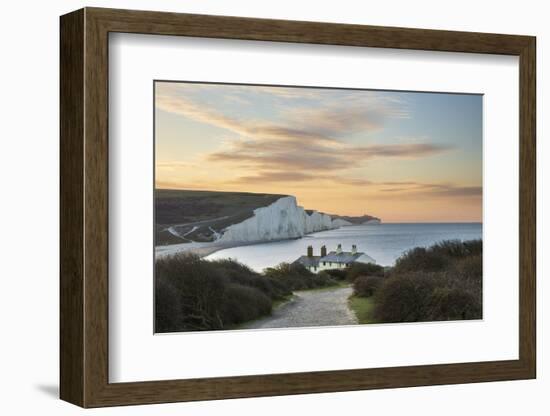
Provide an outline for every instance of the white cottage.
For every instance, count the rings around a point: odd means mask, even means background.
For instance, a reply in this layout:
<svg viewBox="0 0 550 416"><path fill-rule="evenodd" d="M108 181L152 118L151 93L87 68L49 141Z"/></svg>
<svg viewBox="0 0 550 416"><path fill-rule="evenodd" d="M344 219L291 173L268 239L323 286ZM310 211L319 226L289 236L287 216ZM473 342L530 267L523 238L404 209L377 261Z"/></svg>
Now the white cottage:
<svg viewBox="0 0 550 416"><path fill-rule="evenodd" d="M376 262L373 258L362 252L358 252L356 245L352 245L352 252L344 252L340 243L335 251L332 251L327 254L326 246L321 246L320 256L313 256L313 246L308 246L307 251L307 255L299 257L294 263L299 263L305 266L310 271L316 273L323 270L334 269L343 269L354 263L371 263L376 264Z"/></svg>

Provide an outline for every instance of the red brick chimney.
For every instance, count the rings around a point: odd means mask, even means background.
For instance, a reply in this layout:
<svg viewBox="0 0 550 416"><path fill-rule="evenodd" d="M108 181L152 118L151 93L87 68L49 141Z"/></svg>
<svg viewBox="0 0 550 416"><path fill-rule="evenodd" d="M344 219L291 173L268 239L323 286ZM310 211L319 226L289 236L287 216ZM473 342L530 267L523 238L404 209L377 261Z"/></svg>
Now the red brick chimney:
<svg viewBox="0 0 550 416"><path fill-rule="evenodd" d="M325 257L327 254L327 250L325 245L324 244L321 248L321 254L320 252L321 257Z"/></svg>
<svg viewBox="0 0 550 416"><path fill-rule="evenodd" d="M311 245L307 247L307 256L309 257L313 257L313 248Z"/></svg>

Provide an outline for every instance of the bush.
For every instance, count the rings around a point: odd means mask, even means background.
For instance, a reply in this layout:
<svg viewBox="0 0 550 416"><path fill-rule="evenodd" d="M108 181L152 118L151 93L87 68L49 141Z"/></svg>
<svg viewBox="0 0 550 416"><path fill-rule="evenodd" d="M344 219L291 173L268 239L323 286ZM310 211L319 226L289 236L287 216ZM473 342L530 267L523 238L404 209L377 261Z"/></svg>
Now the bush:
<svg viewBox="0 0 550 416"><path fill-rule="evenodd" d="M156 260L155 266L155 331L160 332L170 332L196 330L208 330L221 329L271 313L272 300L291 294L285 285L272 279L267 278L243 265L232 260L208 261L191 254L181 254Z"/></svg>
<svg viewBox="0 0 550 416"><path fill-rule="evenodd" d="M353 282L357 277L362 276L384 276L384 267L373 263L352 263L346 270L346 274L348 281Z"/></svg>
<svg viewBox="0 0 550 416"><path fill-rule="evenodd" d="M360 297L370 297L374 295L378 289L382 284L384 278L379 276L358 276L353 283L354 295Z"/></svg>
<svg viewBox="0 0 550 416"><path fill-rule="evenodd" d="M389 273L389 277L384 280L375 293L375 306L374 311L375 319L381 322L408 322L454 320L482 319L482 245L480 240L466 242L452 241L445 241L426 248L416 248L409 251L399 258Z"/></svg>
<svg viewBox="0 0 550 416"><path fill-rule="evenodd" d="M270 299L277 300L281 299L291 294L291 292L283 283L272 278L266 277L254 271L247 266L232 259L222 259L210 262L217 268L225 274L229 278L231 282L238 283L245 286L250 286L258 289L270 298Z"/></svg>
<svg viewBox="0 0 550 416"><path fill-rule="evenodd" d="M432 295L430 302L432 307L431 314L426 320L461 320L480 319L482 316L481 302L476 298L475 294L462 288L456 287L452 288L446 287L436 289Z"/></svg>
<svg viewBox="0 0 550 416"><path fill-rule="evenodd" d="M449 263L449 261L447 257L422 247L417 247L408 251L403 255L397 259L394 267L392 271L393 273L414 272L418 271L431 272L441 271L447 267Z"/></svg>
<svg viewBox="0 0 550 416"><path fill-rule="evenodd" d="M421 247L417 247L408 251L397 259L393 272L414 272L418 271L431 272L441 271L446 269L451 266L455 261L472 256L481 256L482 252L482 244L481 240L474 240L462 242L458 240L450 240L437 243L427 248Z"/></svg>
<svg viewBox="0 0 550 416"><path fill-rule="evenodd" d="M316 287L322 287L334 285L337 283L330 274L325 271L322 271L315 275L314 280Z"/></svg>
<svg viewBox="0 0 550 416"><path fill-rule="evenodd" d="M456 261L448 271L457 279L466 283L472 283L476 284L482 280L482 258L479 254Z"/></svg>
<svg viewBox="0 0 550 416"><path fill-rule="evenodd" d="M471 298L472 310L474 310L473 314L465 313L469 316L472 315L472 317L468 317L463 319L481 319L482 315L482 258L479 254L473 256L464 258L456 261L451 269L447 273L447 277L456 291L460 290L469 294Z"/></svg>
<svg viewBox="0 0 550 416"><path fill-rule="evenodd" d="M330 275L333 279L342 281L346 279L347 277L347 270L345 269L326 269L328 270L324 270L324 272Z"/></svg>
<svg viewBox="0 0 550 416"><path fill-rule="evenodd" d="M225 298L222 307L222 315L224 319L224 325L232 325L252 320L259 316L271 314L272 302L266 295L257 289L252 287L235 284L230 284L225 291Z"/></svg>
<svg viewBox="0 0 550 416"><path fill-rule="evenodd" d="M435 273L433 274L411 274L390 278L377 292L374 314L376 319L381 322L412 322L481 319L481 304L474 293L460 286L454 286L443 274Z"/></svg>
<svg viewBox="0 0 550 416"><path fill-rule="evenodd" d="M156 300L155 305L155 331L160 333L173 331L182 326L181 317L181 305L175 288L165 279L161 278L156 280L155 295Z"/></svg>
<svg viewBox="0 0 550 416"><path fill-rule="evenodd" d="M280 282L290 291L310 289L332 285L336 284L336 281L327 273L323 271L317 274L311 272L301 264L297 263L282 263L275 267L265 269L264 272L265 276Z"/></svg>
<svg viewBox="0 0 550 416"><path fill-rule="evenodd" d="M419 273L409 273L388 278L379 288L375 297L375 301L374 316L377 321L386 323L395 322L415 322L428 320L430 305L430 299L434 290L438 287L435 274Z"/></svg>
<svg viewBox="0 0 550 416"><path fill-rule="evenodd" d="M178 309L177 318L172 319L172 325L167 331L172 331L202 329L220 329L224 326L220 314L219 306L223 300L224 288L227 283L226 279L219 272L212 263L201 260L198 256L185 254L168 257L156 261L156 289L155 294L156 304L159 308ZM171 295L166 294L168 287L173 291Z"/></svg>

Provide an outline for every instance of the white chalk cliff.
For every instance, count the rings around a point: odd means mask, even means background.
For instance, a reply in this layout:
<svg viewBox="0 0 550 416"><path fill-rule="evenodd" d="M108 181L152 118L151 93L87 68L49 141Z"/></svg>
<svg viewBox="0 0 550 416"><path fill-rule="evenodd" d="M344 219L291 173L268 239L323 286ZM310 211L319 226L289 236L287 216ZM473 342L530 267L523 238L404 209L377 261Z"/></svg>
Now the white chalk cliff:
<svg viewBox="0 0 550 416"><path fill-rule="evenodd" d="M309 214L302 207L298 205L295 197L287 196L279 199L270 205L255 209L252 216L242 222L226 227L217 241L224 242L246 242L279 240L283 239L298 238L310 233L333 229L346 225L351 225L350 222L340 219L333 220L330 215L314 211Z"/></svg>

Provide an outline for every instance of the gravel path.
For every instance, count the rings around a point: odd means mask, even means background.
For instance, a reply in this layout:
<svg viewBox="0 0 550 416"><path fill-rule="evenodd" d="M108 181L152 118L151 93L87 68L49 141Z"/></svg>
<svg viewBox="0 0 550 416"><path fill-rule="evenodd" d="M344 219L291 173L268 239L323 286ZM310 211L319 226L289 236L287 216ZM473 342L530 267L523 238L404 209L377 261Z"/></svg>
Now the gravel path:
<svg viewBox="0 0 550 416"><path fill-rule="evenodd" d="M328 289L304 291L296 291L292 300L275 309L271 316L254 321L242 327L248 329L323 326L332 326L358 324L355 314L348 308L348 298L352 293L352 287L340 287L333 289Z"/></svg>

